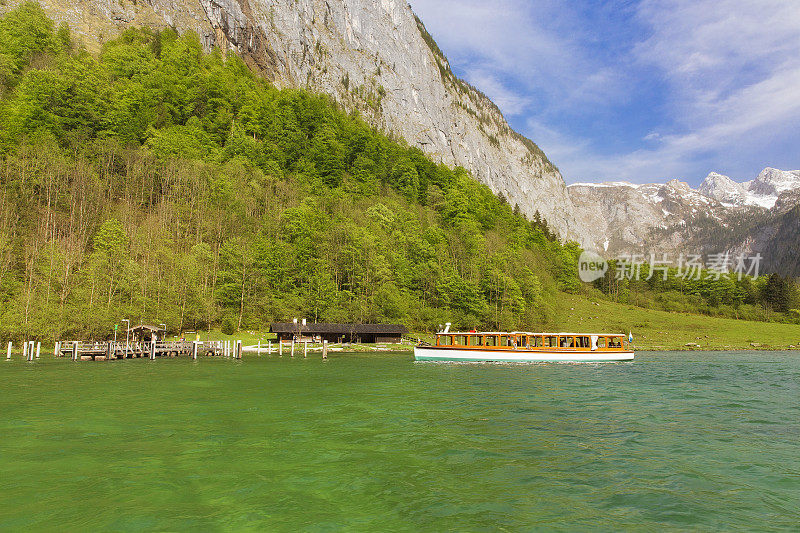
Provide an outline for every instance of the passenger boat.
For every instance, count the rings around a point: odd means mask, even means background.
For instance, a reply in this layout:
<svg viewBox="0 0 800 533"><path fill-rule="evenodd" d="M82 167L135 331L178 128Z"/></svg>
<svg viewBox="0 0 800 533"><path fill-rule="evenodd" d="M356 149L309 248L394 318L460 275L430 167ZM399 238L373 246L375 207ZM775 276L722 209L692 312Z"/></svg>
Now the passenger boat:
<svg viewBox="0 0 800 533"><path fill-rule="evenodd" d="M446 330L436 334L435 344L418 344L414 349L415 359L421 361L474 361L497 362L586 362L629 361L635 359L630 340L622 334L594 333L548 333L514 332L450 332Z"/></svg>

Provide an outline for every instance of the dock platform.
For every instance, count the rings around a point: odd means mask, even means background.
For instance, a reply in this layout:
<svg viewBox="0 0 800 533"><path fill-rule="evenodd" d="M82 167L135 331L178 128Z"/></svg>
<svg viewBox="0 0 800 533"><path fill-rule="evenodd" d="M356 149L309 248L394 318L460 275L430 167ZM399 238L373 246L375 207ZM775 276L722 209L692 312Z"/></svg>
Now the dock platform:
<svg viewBox="0 0 800 533"><path fill-rule="evenodd" d="M195 343L191 341L166 341L151 343L134 342L126 344L125 342L86 342L75 341L71 342L62 342L58 350L61 357L70 357L77 360L87 360L100 361L131 358L143 358L193 356ZM208 341L204 342L197 342L197 349L198 355L216 356L223 354L223 343L219 341Z"/></svg>

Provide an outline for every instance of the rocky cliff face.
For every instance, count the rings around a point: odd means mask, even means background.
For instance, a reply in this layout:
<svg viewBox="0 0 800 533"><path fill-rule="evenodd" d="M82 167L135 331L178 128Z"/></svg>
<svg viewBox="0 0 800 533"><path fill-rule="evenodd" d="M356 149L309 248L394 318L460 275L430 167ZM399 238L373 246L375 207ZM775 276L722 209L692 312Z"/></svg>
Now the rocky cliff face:
<svg viewBox="0 0 800 533"><path fill-rule="evenodd" d="M622 182L594 184L576 184L569 186L569 191L576 208L576 214L581 224L590 229L590 235L586 244L588 248L606 252L611 255L627 252L632 253L668 252L680 249L692 236L697 229L710 223L723 224L727 208L717 200L706 196L690 188L687 183L676 180L663 184L650 184L638 185Z"/></svg>
<svg viewBox="0 0 800 533"><path fill-rule="evenodd" d="M722 203L733 205L743 205L748 202L747 191L744 186L735 182L730 177L711 171L698 188L699 193L707 197L715 199Z"/></svg>
<svg viewBox="0 0 800 533"><path fill-rule="evenodd" d="M496 106L487 97L452 74L448 62L405 1L391 0L137 0L84 0L76 2L41 0L41 4L56 22L66 21L93 48L129 25L170 26L180 31L197 31L206 47L216 46L238 52L251 65L280 86L304 87L329 94L348 110L358 111L373 125L416 146L436 160L468 169L480 180L531 217L537 210L562 237L585 241L586 232L573 216L573 206L560 173L535 144L512 130ZM0 8L6 10L20 2L13 1Z"/></svg>
<svg viewBox="0 0 800 533"><path fill-rule="evenodd" d="M614 255L622 253L714 253L728 251L733 253L762 254L765 269L789 275L800 275L800 261L797 257L800 222L800 171L788 171L766 168L754 180L738 183L723 175L711 172L697 190L693 189L686 183L674 180L667 183L638 185L622 182L570 185L569 191L582 225L590 230L587 247Z"/></svg>

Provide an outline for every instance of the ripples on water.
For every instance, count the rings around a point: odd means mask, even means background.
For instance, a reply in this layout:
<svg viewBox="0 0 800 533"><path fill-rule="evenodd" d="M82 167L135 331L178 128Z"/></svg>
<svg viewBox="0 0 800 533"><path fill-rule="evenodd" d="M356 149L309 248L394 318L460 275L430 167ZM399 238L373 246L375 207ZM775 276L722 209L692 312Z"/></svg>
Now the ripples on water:
<svg viewBox="0 0 800 533"><path fill-rule="evenodd" d="M0 362L0 529L233 530L527 530L539 528L582 529L797 529L800 524L800 357L795 353L662 353L638 353L635 363L514 365L415 363L406 355L337 355L327 361L252 356L241 362L217 359L73 363L61 360Z"/></svg>

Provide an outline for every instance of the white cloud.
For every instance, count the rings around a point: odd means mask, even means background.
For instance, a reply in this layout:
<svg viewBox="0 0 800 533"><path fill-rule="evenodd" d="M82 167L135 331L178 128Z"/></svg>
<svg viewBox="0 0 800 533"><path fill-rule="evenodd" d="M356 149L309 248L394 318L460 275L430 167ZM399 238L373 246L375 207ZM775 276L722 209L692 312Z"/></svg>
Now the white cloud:
<svg viewBox="0 0 800 533"><path fill-rule="evenodd" d="M576 38L576 23L559 0L412 0L411 6L420 16L428 29L453 62L467 71L491 72L495 81L499 78L511 79L527 90L528 94L547 100L552 109L590 103L595 106L599 101L615 98L621 89L620 75L608 67L597 62L590 51L585 49ZM489 88L473 83L489 95Z"/></svg>
<svg viewBox="0 0 800 533"><path fill-rule="evenodd" d="M710 153L720 157L736 158L735 152L751 145L765 144L776 133L795 130L800 114L800 13L800 5L793 1L755 0L646 0L639 5L639 17L653 28L650 36L635 47L633 53L640 62L652 64L662 70L671 88L674 133L662 136L659 148L620 155L621 166L653 172L652 176L663 176L658 167L686 171L697 158ZM630 178L649 179L644 176L626 176Z"/></svg>
<svg viewBox="0 0 800 533"><path fill-rule="evenodd" d="M623 179L644 182L680 177L695 182L712 169L747 176L756 165L769 166L778 158L800 167L799 155L774 152L773 145L800 137L800 0L642 0L633 5L631 25L637 27L615 58L594 54L596 46L608 46L606 41L595 42L592 34L607 31L582 19L581 4L563 0L412 0L412 6L419 11L430 30L472 84L487 93L507 115L528 117L525 131L561 169L568 181ZM610 154L612 143L601 143L602 127L582 132L563 115L586 116L586 123L617 119L613 105L651 96L636 92L635 83L642 81L655 83L664 94L644 105L659 105L658 118L645 117L641 126L651 131L639 137L640 146Z"/></svg>
<svg viewBox="0 0 800 533"><path fill-rule="evenodd" d="M526 111L531 105L531 99L520 94L506 87L495 75L482 69L473 69L466 72L466 80L486 94L500 109L505 116L519 115Z"/></svg>
<svg viewBox="0 0 800 533"><path fill-rule="evenodd" d="M754 0L645 0L638 6L638 19L652 28L650 34L632 49L631 54L639 64L657 67L670 87L668 110L673 122L670 133L652 131L643 140L658 143L653 148L642 147L626 154L597 154L586 139L575 139L575 144L586 149L584 153L571 153L562 147L571 141L562 137L552 150L563 155L564 159L554 158L570 181L590 179L625 179L641 183L681 176L693 181L703 176L695 170L700 160L716 169L726 165L736 167L742 151L763 150L761 166L771 165L769 149L771 140L796 131L800 112L800 4L794 1ZM539 143L547 154L549 140L546 136ZM528 133L537 135L535 127Z"/></svg>

